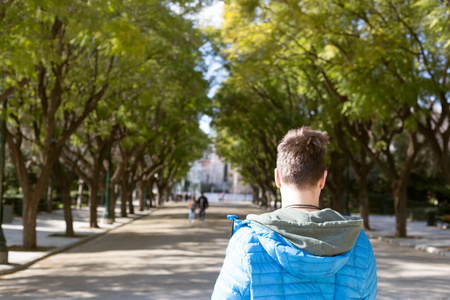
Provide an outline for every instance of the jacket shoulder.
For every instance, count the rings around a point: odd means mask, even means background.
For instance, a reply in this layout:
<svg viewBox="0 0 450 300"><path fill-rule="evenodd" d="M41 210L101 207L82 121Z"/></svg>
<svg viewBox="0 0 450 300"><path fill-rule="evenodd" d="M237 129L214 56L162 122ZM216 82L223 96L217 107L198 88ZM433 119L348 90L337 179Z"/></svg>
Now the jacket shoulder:
<svg viewBox="0 0 450 300"><path fill-rule="evenodd" d="M372 247L369 239L362 229L355 245L355 249L357 252L357 257L360 257L361 259L360 263L364 265L358 265L365 269L364 279L363 298L366 299L376 299L377 291L377 269L376 262Z"/></svg>
<svg viewBox="0 0 450 300"><path fill-rule="evenodd" d="M250 299L251 273L251 261L250 257L253 250L257 245L253 231L247 226L243 226L237 230L230 240L226 252L226 256L221 271L214 288L212 299L225 299L229 300L236 299Z"/></svg>
<svg viewBox="0 0 450 300"><path fill-rule="evenodd" d="M260 248L260 244L256 234L251 227L250 227L245 224L241 224L237 229L230 240L228 249L230 246L242 248L243 254L247 254L252 252L256 250L256 248Z"/></svg>
<svg viewBox="0 0 450 300"><path fill-rule="evenodd" d="M370 260L374 255L372 247L370 241L365 232L361 229L360 233L357 239L353 248L354 254L360 257L364 260Z"/></svg>
<svg viewBox="0 0 450 300"><path fill-rule="evenodd" d="M345 295L348 297L364 298L369 296L369 299L375 299L376 293L377 280L375 259L372 247L369 239L362 229L352 249L351 248L352 253L350 258L345 267L342 268L339 272L337 280L337 288L338 294Z"/></svg>

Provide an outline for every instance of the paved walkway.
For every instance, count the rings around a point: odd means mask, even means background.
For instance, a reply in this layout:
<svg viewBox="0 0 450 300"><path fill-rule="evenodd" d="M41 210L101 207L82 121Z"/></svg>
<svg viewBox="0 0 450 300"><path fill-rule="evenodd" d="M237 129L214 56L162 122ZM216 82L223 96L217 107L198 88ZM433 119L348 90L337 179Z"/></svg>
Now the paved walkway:
<svg viewBox="0 0 450 300"><path fill-rule="evenodd" d="M450 299L450 291L449 287L450 277L450 258L443 256L431 254L421 251L417 251L412 248L406 247L396 246L377 240L371 240L377 263L378 291L377 299L402 300L406 299L429 300L441 300Z"/></svg>
<svg viewBox="0 0 450 300"><path fill-rule="evenodd" d="M0 297L8 299L75 299L96 297L106 299L209 299L216 278L222 264L225 249L228 242L231 223L225 219L226 214L236 214L243 218L249 213L260 213L265 211L251 205L239 203L213 203L207 214L207 222L191 224L187 221L187 213L184 203L174 203L167 207L122 219L118 219L118 223L94 230L87 228L87 211L76 211L75 233L88 235L87 237L75 239L52 237L52 233L64 233L64 227L61 212L38 215L38 246L55 246L54 252L64 252L40 261L28 267L26 271L2 276L0 283ZM408 232L416 237L427 233L427 237L405 240L413 245L408 248L390 244L377 240L372 240L377 259L379 284L379 299L450 299L448 288L450 269L450 259L445 251L433 255L410 247L419 245L423 250L430 247L450 245L450 231L432 227L427 228L424 222L408 223ZM14 252L10 251L10 265L0 267L0 272L5 273L15 271L52 252ZM369 233L375 236L392 235L394 217L371 216L371 226L378 230ZM19 220L3 226L8 245L21 244L21 225ZM392 239L393 243L403 243L402 239Z"/></svg>
<svg viewBox="0 0 450 300"><path fill-rule="evenodd" d="M207 211L205 224L198 222L191 224L187 219L187 209L185 203L178 203L165 208L158 209L147 216L111 231L106 234L63 252L40 261L23 271L3 276L0 282L0 299L15 299L77 299L86 298L109 299L153 299L157 300L172 299L209 299L215 282L223 262L223 258L230 234L231 224L226 218L227 213L235 214L243 218L248 213L261 213L260 209L248 204L232 206L225 204L213 203Z"/></svg>
<svg viewBox="0 0 450 300"><path fill-rule="evenodd" d="M450 229L443 229L443 227L437 226L426 226L426 221L413 221L407 223L407 232L408 238L394 238L395 230L395 216L387 216L373 215L369 217L370 227L371 225L372 230L367 232L369 237L381 240L392 244L414 248L415 250L424 251L435 254L450 257Z"/></svg>
<svg viewBox="0 0 450 300"><path fill-rule="evenodd" d="M48 248L44 251L33 251L29 252L19 251L9 251L8 256L9 265L0 265L0 275L11 273L24 268L39 260L52 254L62 252L75 245L96 237L99 235L106 233L112 229L122 226L138 218L148 215L149 211L130 215L126 218L116 217L116 222L113 224L99 224L101 228L89 228L89 211L87 207L84 207L80 210L73 210L73 225L76 237L68 238L60 235L64 235L66 227L64 219L63 210L57 210L50 213L42 212L38 214L36 231L37 239L37 246L43 249ZM23 227L21 218L15 217L12 223L2 225L4 234L8 247L15 246L21 246L23 241L22 231ZM98 218L100 220L104 210L103 206L98 208ZM116 209L116 216L120 215L120 210Z"/></svg>

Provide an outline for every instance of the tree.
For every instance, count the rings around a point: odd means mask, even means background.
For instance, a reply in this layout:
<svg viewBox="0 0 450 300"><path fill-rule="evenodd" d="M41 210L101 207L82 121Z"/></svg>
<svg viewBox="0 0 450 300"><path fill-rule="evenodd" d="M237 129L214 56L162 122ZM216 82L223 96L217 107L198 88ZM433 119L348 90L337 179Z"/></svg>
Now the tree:
<svg viewBox="0 0 450 300"><path fill-rule="evenodd" d="M291 93L305 100L301 105L306 110L310 110L317 126L333 130L340 148L349 156L363 187L370 163L366 157L378 164L391 180L397 217L396 236L406 236L406 184L415 159L424 144L420 133L433 145L434 153L440 159L443 175L448 171L448 139L450 134L444 124L448 123L448 89L446 85L449 67L448 50L450 45L442 35L448 32L448 3L437 1L394 2L390 1L316 1L306 0L302 1L230 1L226 3L224 24L222 28L223 50L232 77L235 72L242 74L245 81L261 81L273 77L273 73L283 73L289 80ZM409 146L405 148L405 159L400 161L393 158L400 150L393 145L405 137L403 132L407 132ZM358 151L360 159L352 159L351 151ZM338 139L346 135L351 139ZM363 188L362 199L366 198ZM340 135L336 129L343 130ZM283 89L277 84L277 90Z"/></svg>
<svg viewBox="0 0 450 300"><path fill-rule="evenodd" d="M95 12L80 2L74 2L67 4L44 2L23 3L22 1L14 1L6 12L3 21L9 25L6 34L10 41L10 47L2 54L17 59L16 46L23 44L24 69L28 72L25 76L28 83L21 89L15 89L14 97L10 101L12 108L9 112L9 118L7 134L7 141L24 195L23 217L24 223L24 240L23 245L25 249L32 249L36 247L35 221L38 204L45 190L54 165L64 144L93 110L104 95L108 85L108 78L114 61L112 55L105 55L105 60L100 60L101 54L110 51L102 40L108 36L104 33L93 28L108 29L100 22L106 19L109 11L106 5L99 5ZM15 61L10 60L5 64L3 82L19 82L18 87L22 81L23 75L17 72ZM39 166L39 173L36 184L32 185L29 179L29 171L25 153L29 152L28 148L32 150L32 158ZM77 75L88 73L90 80L76 80ZM19 15L33 16L23 21ZM90 47L84 44L83 39L91 41ZM22 147L25 141L32 147Z"/></svg>
<svg viewBox="0 0 450 300"><path fill-rule="evenodd" d="M167 165L158 175L155 181L158 189L159 200L161 201L161 195L164 194L164 202L168 201L170 193L175 182L185 177L190 168L192 162L202 157L203 153L207 148L209 143L209 139L205 133L201 131L198 125L198 120L195 120L196 116L192 115L193 120L184 124L182 132L177 134L177 136L171 144L173 150L165 159Z"/></svg>
<svg viewBox="0 0 450 300"><path fill-rule="evenodd" d="M438 163L438 167L448 184L450 184L450 154L449 150L450 140L450 107L449 94L450 46L448 41L450 16L450 3L443 1L417 1L415 5L417 9L426 12L419 24L412 22L404 15L397 13L397 18L404 26L413 41L414 49L404 49L405 55L411 56L418 60L416 78L423 86L420 90L420 102L414 108L416 112L415 117L418 130L426 139ZM404 81L409 79L404 77L400 79Z"/></svg>
<svg viewBox="0 0 450 300"><path fill-rule="evenodd" d="M366 149L359 144L352 141L350 136L346 132L343 124L339 124L333 128L335 139L339 147L343 151L353 167L354 172L358 178L358 189L359 193L358 195L360 204L359 207L360 214L363 221L363 228L366 230L370 230L369 217L369 202L368 179L369 174L374 165L374 161L370 159ZM370 137L368 132L362 129L358 130L361 134L361 144L369 144ZM366 128L371 126L366 126L361 122L355 122L352 124L358 128Z"/></svg>
<svg viewBox="0 0 450 300"><path fill-rule="evenodd" d="M114 142L117 138L116 127L112 127L106 136L98 132L87 129L84 138L85 144L76 146L69 144L67 144L63 151L61 159L65 164L70 166L74 171L87 185L89 189L89 206L90 210L89 219L90 227L94 228L98 228L97 215L98 195L101 184L100 179L105 172L104 162L105 162L108 153L112 147ZM100 127L94 126L98 129ZM99 125L100 122L95 124Z"/></svg>
<svg viewBox="0 0 450 300"><path fill-rule="evenodd" d="M64 217L66 224L66 231L65 235L68 237L73 237L75 234L73 226L73 219L71 207L71 197L70 193L71 189L70 190L71 185L75 178L75 172L70 168L64 165L60 161L56 161L53 168L53 174L56 178L59 184L61 192L61 196L63 204L64 213Z"/></svg>
<svg viewBox="0 0 450 300"><path fill-rule="evenodd" d="M204 3L145 1L136 0L122 1L97 1L93 4L82 1L73 1L66 3L42 0L31 3L17 0L1 3L0 16L3 30L0 36L0 56L2 63L1 100L11 97L11 106L7 140L24 195L24 248L29 249L36 247L35 223L37 206L46 186L52 170L63 148L71 149L70 139L77 131L80 149L90 152L92 157L84 160L85 167L92 167L92 177L88 181L91 192L91 226L96 226L96 194L99 186L98 175L102 172L105 149L111 146L114 134L93 134L92 129L101 111L97 104L106 106L121 102L120 94L127 90L129 97L139 97L146 93L145 88L157 93L161 85L152 86L162 72L178 76L182 70L178 67L163 65L170 59L180 66L184 61L187 69L193 69L199 66L198 43L202 39L191 22L184 15L196 12ZM39 173L35 184L29 181L30 166L38 166ZM71 153L73 160L66 159L74 169L83 161L75 153ZM150 69L155 73L145 72L142 68L156 66ZM197 80L195 89L203 89L206 85L199 85ZM163 88L169 90L174 87L169 84ZM85 122L88 117L90 121L89 126ZM178 13L173 10L176 5Z"/></svg>
<svg viewBox="0 0 450 300"><path fill-rule="evenodd" d="M279 201L278 195L273 178L273 171L275 167L278 142L288 130L294 127L299 127L307 121L310 116L306 114L301 105L303 98L290 92L292 82L286 75L275 71L268 75L264 69L259 71L252 69L253 65L249 66L245 63L237 66L235 71L231 72L229 77L215 96L216 109L212 125L219 131L216 143L218 153L241 167L241 172L246 181L257 185L263 190L263 194L269 192ZM253 61L248 64L256 63Z"/></svg>

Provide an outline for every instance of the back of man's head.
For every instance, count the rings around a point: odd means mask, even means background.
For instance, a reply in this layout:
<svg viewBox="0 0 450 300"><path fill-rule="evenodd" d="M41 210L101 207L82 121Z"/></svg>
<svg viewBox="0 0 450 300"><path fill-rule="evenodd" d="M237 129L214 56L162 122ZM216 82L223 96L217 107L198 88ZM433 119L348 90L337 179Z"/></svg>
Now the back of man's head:
<svg viewBox="0 0 450 300"><path fill-rule="evenodd" d="M304 126L302 128L290 130L284 137L278 146L277 151L277 168L281 179L284 183L294 185L300 189L310 188L316 184L323 176L326 169L326 150L329 139L326 132L309 129L311 128Z"/></svg>

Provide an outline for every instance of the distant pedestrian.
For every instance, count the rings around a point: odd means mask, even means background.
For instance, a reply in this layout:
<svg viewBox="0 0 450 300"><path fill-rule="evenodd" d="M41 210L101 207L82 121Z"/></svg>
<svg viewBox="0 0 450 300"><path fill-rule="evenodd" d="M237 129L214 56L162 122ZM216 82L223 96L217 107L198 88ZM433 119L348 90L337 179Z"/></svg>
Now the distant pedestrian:
<svg viewBox="0 0 450 300"><path fill-rule="evenodd" d="M197 207L197 204L195 200L195 196L191 196L189 200L188 201L189 216L188 218L191 223L194 223L195 221L195 211Z"/></svg>
<svg viewBox="0 0 450 300"><path fill-rule="evenodd" d="M205 217L205 211L209 206L208 200L207 199L204 195L204 193L201 193L201 195L198 199L197 201L199 208L199 216L201 221L204 221Z"/></svg>

